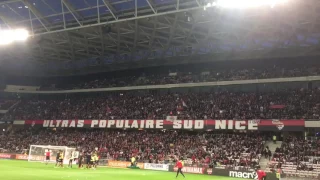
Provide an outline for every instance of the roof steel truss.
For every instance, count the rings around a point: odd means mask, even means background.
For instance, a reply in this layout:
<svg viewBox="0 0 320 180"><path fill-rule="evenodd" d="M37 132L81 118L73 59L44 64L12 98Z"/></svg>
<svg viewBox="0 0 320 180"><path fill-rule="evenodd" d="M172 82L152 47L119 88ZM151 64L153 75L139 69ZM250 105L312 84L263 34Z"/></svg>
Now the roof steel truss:
<svg viewBox="0 0 320 180"><path fill-rule="evenodd" d="M138 0L127 0L119 1L97 0L95 6L80 9L75 7L70 0L60 0L61 12L51 7L57 13L45 16L28 0L12 0L0 3L0 4L11 7L11 3L21 2L28 7L29 17L21 21L14 21L0 12L1 27L14 28L21 22L28 22L32 37L23 51L16 53L16 46L0 49L1 59L23 58L43 62L49 62L53 61L62 62L78 61L87 59L108 57L108 61L112 57L114 63L121 63L134 60L160 59L167 57L184 56L193 54L221 53L239 51L252 51L270 49L265 52L271 52L276 48L303 47L296 35L302 35L307 39L315 36L318 32L320 26L319 19L320 15L318 10L320 2L313 0L307 1L291 0L295 2L287 7L281 7L273 9L252 10L248 13L235 12L238 16L229 15L232 12L214 7L203 11L203 0L175 0L170 3L162 5L157 4L152 0L146 0L146 6L138 6ZM134 8L118 12L115 6L119 3L133 2ZM311 41L304 46L309 48L304 53L316 53L317 46L311 47L318 44ZM48 18L59 15L64 17L60 23L52 23ZM96 15L85 17L82 12L89 9L96 9ZM101 12L101 8L107 9L108 14ZM36 26L35 21L39 22Z"/></svg>

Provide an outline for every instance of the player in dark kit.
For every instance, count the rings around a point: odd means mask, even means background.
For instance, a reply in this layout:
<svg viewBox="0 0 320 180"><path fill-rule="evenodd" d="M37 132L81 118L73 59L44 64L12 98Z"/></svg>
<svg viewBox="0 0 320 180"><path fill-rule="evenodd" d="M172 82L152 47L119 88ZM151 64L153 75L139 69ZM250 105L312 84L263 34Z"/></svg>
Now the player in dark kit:
<svg viewBox="0 0 320 180"><path fill-rule="evenodd" d="M80 153L78 161L79 168L82 168L83 167L84 155L83 153Z"/></svg>
<svg viewBox="0 0 320 180"><path fill-rule="evenodd" d="M183 166L183 162L179 160L176 164L176 165L174 166L178 168L176 178L178 177L179 173L185 178L185 177L182 171Z"/></svg>
<svg viewBox="0 0 320 180"><path fill-rule="evenodd" d="M58 152L56 156L56 163L55 167L57 167L59 162L60 152Z"/></svg>
<svg viewBox="0 0 320 180"><path fill-rule="evenodd" d="M86 157L86 168L89 169L91 164L91 154L88 150Z"/></svg>

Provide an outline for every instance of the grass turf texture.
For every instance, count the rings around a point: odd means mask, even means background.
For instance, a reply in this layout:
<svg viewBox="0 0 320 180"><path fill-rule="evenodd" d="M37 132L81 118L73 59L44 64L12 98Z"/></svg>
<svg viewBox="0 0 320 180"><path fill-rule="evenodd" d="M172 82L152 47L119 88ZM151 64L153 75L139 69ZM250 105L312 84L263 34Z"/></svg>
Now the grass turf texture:
<svg viewBox="0 0 320 180"><path fill-rule="evenodd" d="M42 163L31 163L24 161L0 160L0 180L171 180L176 179L175 177L176 174L172 172L165 172L146 170L121 169L107 168L101 167L96 170L79 169L75 167L73 169L65 168L54 168L54 164L46 165ZM239 178L235 178L215 176L204 175L186 174L186 179L191 180L242 180ZM177 179L184 179L181 175Z"/></svg>

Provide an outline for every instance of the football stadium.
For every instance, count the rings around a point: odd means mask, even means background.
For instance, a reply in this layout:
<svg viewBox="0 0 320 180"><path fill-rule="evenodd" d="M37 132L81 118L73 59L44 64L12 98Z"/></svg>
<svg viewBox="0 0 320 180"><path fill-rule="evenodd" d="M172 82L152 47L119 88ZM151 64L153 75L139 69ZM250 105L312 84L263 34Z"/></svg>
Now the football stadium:
<svg viewBox="0 0 320 180"><path fill-rule="evenodd" d="M0 180L103 180L107 179L128 180L147 180L180 179L203 180L306 180L320 180L320 0L0 0Z"/></svg>

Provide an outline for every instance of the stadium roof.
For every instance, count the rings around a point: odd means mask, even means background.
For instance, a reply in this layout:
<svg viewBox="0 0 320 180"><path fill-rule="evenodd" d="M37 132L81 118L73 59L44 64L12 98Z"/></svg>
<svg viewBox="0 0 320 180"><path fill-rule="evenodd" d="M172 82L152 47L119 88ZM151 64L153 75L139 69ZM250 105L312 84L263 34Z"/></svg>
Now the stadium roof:
<svg viewBox="0 0 320 180"><path fill-rule="evenodd" d="M154 65L183 63L198 61L267 58L292 57L310 55L317 55L320 35L319 16L320 0L288 0L288 3L274 7L264 7L248 9L228 9L216 7L204 9L204 7L209 0L1 0L0 5L0 28L5 29L25 28L29 30L32 36L27 42L13 44L9 46L0 46L0 64L5 70L22 74L47 75L87 73Z"/></svg>

